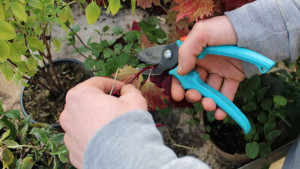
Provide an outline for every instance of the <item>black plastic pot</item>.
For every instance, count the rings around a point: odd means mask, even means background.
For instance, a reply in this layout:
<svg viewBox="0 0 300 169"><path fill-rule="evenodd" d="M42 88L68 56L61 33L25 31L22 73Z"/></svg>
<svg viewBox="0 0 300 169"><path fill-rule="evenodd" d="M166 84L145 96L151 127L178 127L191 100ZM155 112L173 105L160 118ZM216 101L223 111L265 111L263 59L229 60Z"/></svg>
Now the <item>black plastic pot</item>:
<svg viewBox="0 0 300 169"><path fill-rule="evenodd" d="M53 65L58 64L66 62L75 63L84 68L84 67L83 63L77 60L69 58L66 58L62 59L58 59L53 61ZM24 91L26 87L24 86L21 91L20 98L20 104L22 112L25 117L29 116L28 115L24 106L23 99ZM49 124L53 127L60 127L60 124ZM93 77L94 76L92 72L90 71L86 71L89 73L90 77ZM38 123L38 122L32 119L31 118L31 122L34 123Z"/></svg>

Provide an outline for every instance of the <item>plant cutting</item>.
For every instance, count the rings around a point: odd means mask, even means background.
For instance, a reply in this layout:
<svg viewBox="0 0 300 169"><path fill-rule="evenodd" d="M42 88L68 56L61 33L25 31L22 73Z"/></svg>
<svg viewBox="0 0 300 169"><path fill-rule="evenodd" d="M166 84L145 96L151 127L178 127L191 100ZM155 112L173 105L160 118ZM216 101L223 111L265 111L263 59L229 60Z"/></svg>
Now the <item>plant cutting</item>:
<svg viewBox="0 0 300 169"><path fill-rule="evenodd" d="M75 0L67 3L59 0L51 1L30 0L26 1L0 1L0 42L1 46L0 63L0 69L6 80L14 80L17 84L19 82L25 86L22 103L25 107L24 110L33 117L36 121L45 122L52 124L58 123L59 114L62 110L64 105L64 98L67 91L78 83L90 77L89 73L80 65L72 63L73 64L63 63L55 64L52 55L52 51L59 52L61 43L58 37L52 37L52 27L60 27L63 31L68 31L70 25L74 24L74 20L70 6L72 3L80 3Z"/></svg>

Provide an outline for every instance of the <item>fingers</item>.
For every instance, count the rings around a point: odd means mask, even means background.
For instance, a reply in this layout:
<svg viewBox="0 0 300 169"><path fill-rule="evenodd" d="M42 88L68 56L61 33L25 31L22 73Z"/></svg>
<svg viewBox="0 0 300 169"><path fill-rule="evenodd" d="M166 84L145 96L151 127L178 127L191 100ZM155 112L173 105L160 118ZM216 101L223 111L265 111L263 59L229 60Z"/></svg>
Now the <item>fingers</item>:
<svg viewBox="0 0 300 169"><path fill-rule="evenodd" d="M235 95L238 88L240 82L234 80L226 79L225 79L221 90L220 92L231 101L233 101ZM219 109L217 109L215 113L215 117L217 120L221 120L225 119L225 118L227 115L223 110Z"/></svg>
<svg viewBox="0 0 300 169"><path fill-rule="evenodd" d="M136 94L141 94L140 90L139 90L132 85L127 85L123 86L123 87L120 92L121 96L125 96L124 95L133 93Z"/></svg>
<svg viewBox="0 0 300 169"><path fill-rule="evenodd" d="M205 33L202 33L203 27L202 25L198 23L199 24L195 24L192 30L187 37L182 45L179 49L178 63L178 67L177 71L179 75L184 75L191 71L195 67L196 63L197 57L202 51L203 47L205 47L207 43L207 37Z"/></svg>
<svg viewBox="0 0 300 169"><path fill-rule="evenodd" d="M126 105L126 106L129 110L127 111L138 109L142 110L147 111L148 107L147 108L147 103L144 97L142 96L141 91L136 88L132 85L125 85L121 90L120 94L122 95L118 98L121 100L123 100Z"/></svg>
<svg viewBox="0 0 300 169"><path fill-rule="evenodd" d="M179 81L176 77L172 77L171 91L172 97L175 101L180 101L184 99L185 95L185 91L182 87L180 82Z"/></svg>
<svg viewBox="0 0 300 169"><path fill-rule="evenodd" d="M114 84L114 90L119 91L124 85L125 84L121 82L116 80L115 83L114 82L114 80L112 79L101 77L94 77L85 81L78 85L79 86L86 86L96 88L106 93L110 92L111 89L113 85Z"/></svg>
<svg viewBox="0 0 300 169"><path fill-rule="evenodd" d="M64 141L67 148L69 152L69 157L70 161L74 167L75 166L77 168L82 168L83 161L82 156L81 158L79 154L83 154L81 153L80 152L80 148L78 146L67 133L66 133L64 137Z"/></svg>

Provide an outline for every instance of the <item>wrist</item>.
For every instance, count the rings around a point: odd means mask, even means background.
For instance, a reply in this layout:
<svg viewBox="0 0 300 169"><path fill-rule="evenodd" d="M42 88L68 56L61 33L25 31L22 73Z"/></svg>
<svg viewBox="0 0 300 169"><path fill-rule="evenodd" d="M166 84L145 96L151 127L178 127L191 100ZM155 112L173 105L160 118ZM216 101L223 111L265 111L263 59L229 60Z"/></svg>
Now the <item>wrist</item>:
<svg viewBox="0 0 300 169"><path fill-rule="evenodd" d="M213 17L213 18L201 21L197 23L198 26L202 32L199 32L205 34L206 41L208 46L227 45L236 45L237 43L237 35L235 31L233 26L227 16L223 16Z"/></svg>

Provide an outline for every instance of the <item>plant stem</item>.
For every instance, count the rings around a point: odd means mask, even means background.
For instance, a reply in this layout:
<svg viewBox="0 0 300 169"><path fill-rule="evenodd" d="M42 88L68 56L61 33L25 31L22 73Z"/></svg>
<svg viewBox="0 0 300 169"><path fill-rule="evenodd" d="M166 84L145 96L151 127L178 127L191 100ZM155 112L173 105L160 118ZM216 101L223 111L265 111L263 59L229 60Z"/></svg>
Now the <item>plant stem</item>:
<svg viewBox="0 0 300 169"><path fill-rule="evenodd" d="M85 44L82 40L78 35L76 32L75 35L77 37L84 47L90 50L92 50L92 49L85 45ZM67 27L73 31L73 29L68 25Z"/></svg>
<svg viewBox="0 0 300 169"><path fill-rule="evenodd" d="M55 93L59 93L59 92L55 90L50 88L38 80L34 78L29 78L25 76L22 76L22 78L36 84L38 84L44 88L50 91Z"/></svg>
<svg viewBox="0 0 300 169"><path fill-rule="evenodd" d="M110 93L111 96L114 89L115 82L119 71L119 68L118 68L115 75L112 87Z"/></svg>
<svg viewBox="0 0 300 169"><path fill-rule="evenodd" d="M60 84L58 79L58 75L53 64L52 57L49 44L48 43L45 35L46 33L46 29L47 25L44 29L43 36L42 34L44 43L46 46L48 56L46 57L48 61L50 68L50 69L52 72L53 73L56 84L57 85L59 89L63 89L62 85Z"/></svg>
<svg viewBox="0 0 300 169"><path fill-rule="evenodd" d="M151 69L152 69L156 66L150 65L152 66L149 66L145 68L144 68L134 75L134 76L129 83L131 84L134 80L138 78L140 74L141 74L145 71ZM150 75L151 74L149 74L148 79Z"/></svg>
<svg viewBox="0 0 300 169"><path fill-rule="evenodd" d="M86 59L88 59L88 57L82 54L77 48L74 44L72 45L75 50L83 57Z"/></svg>

